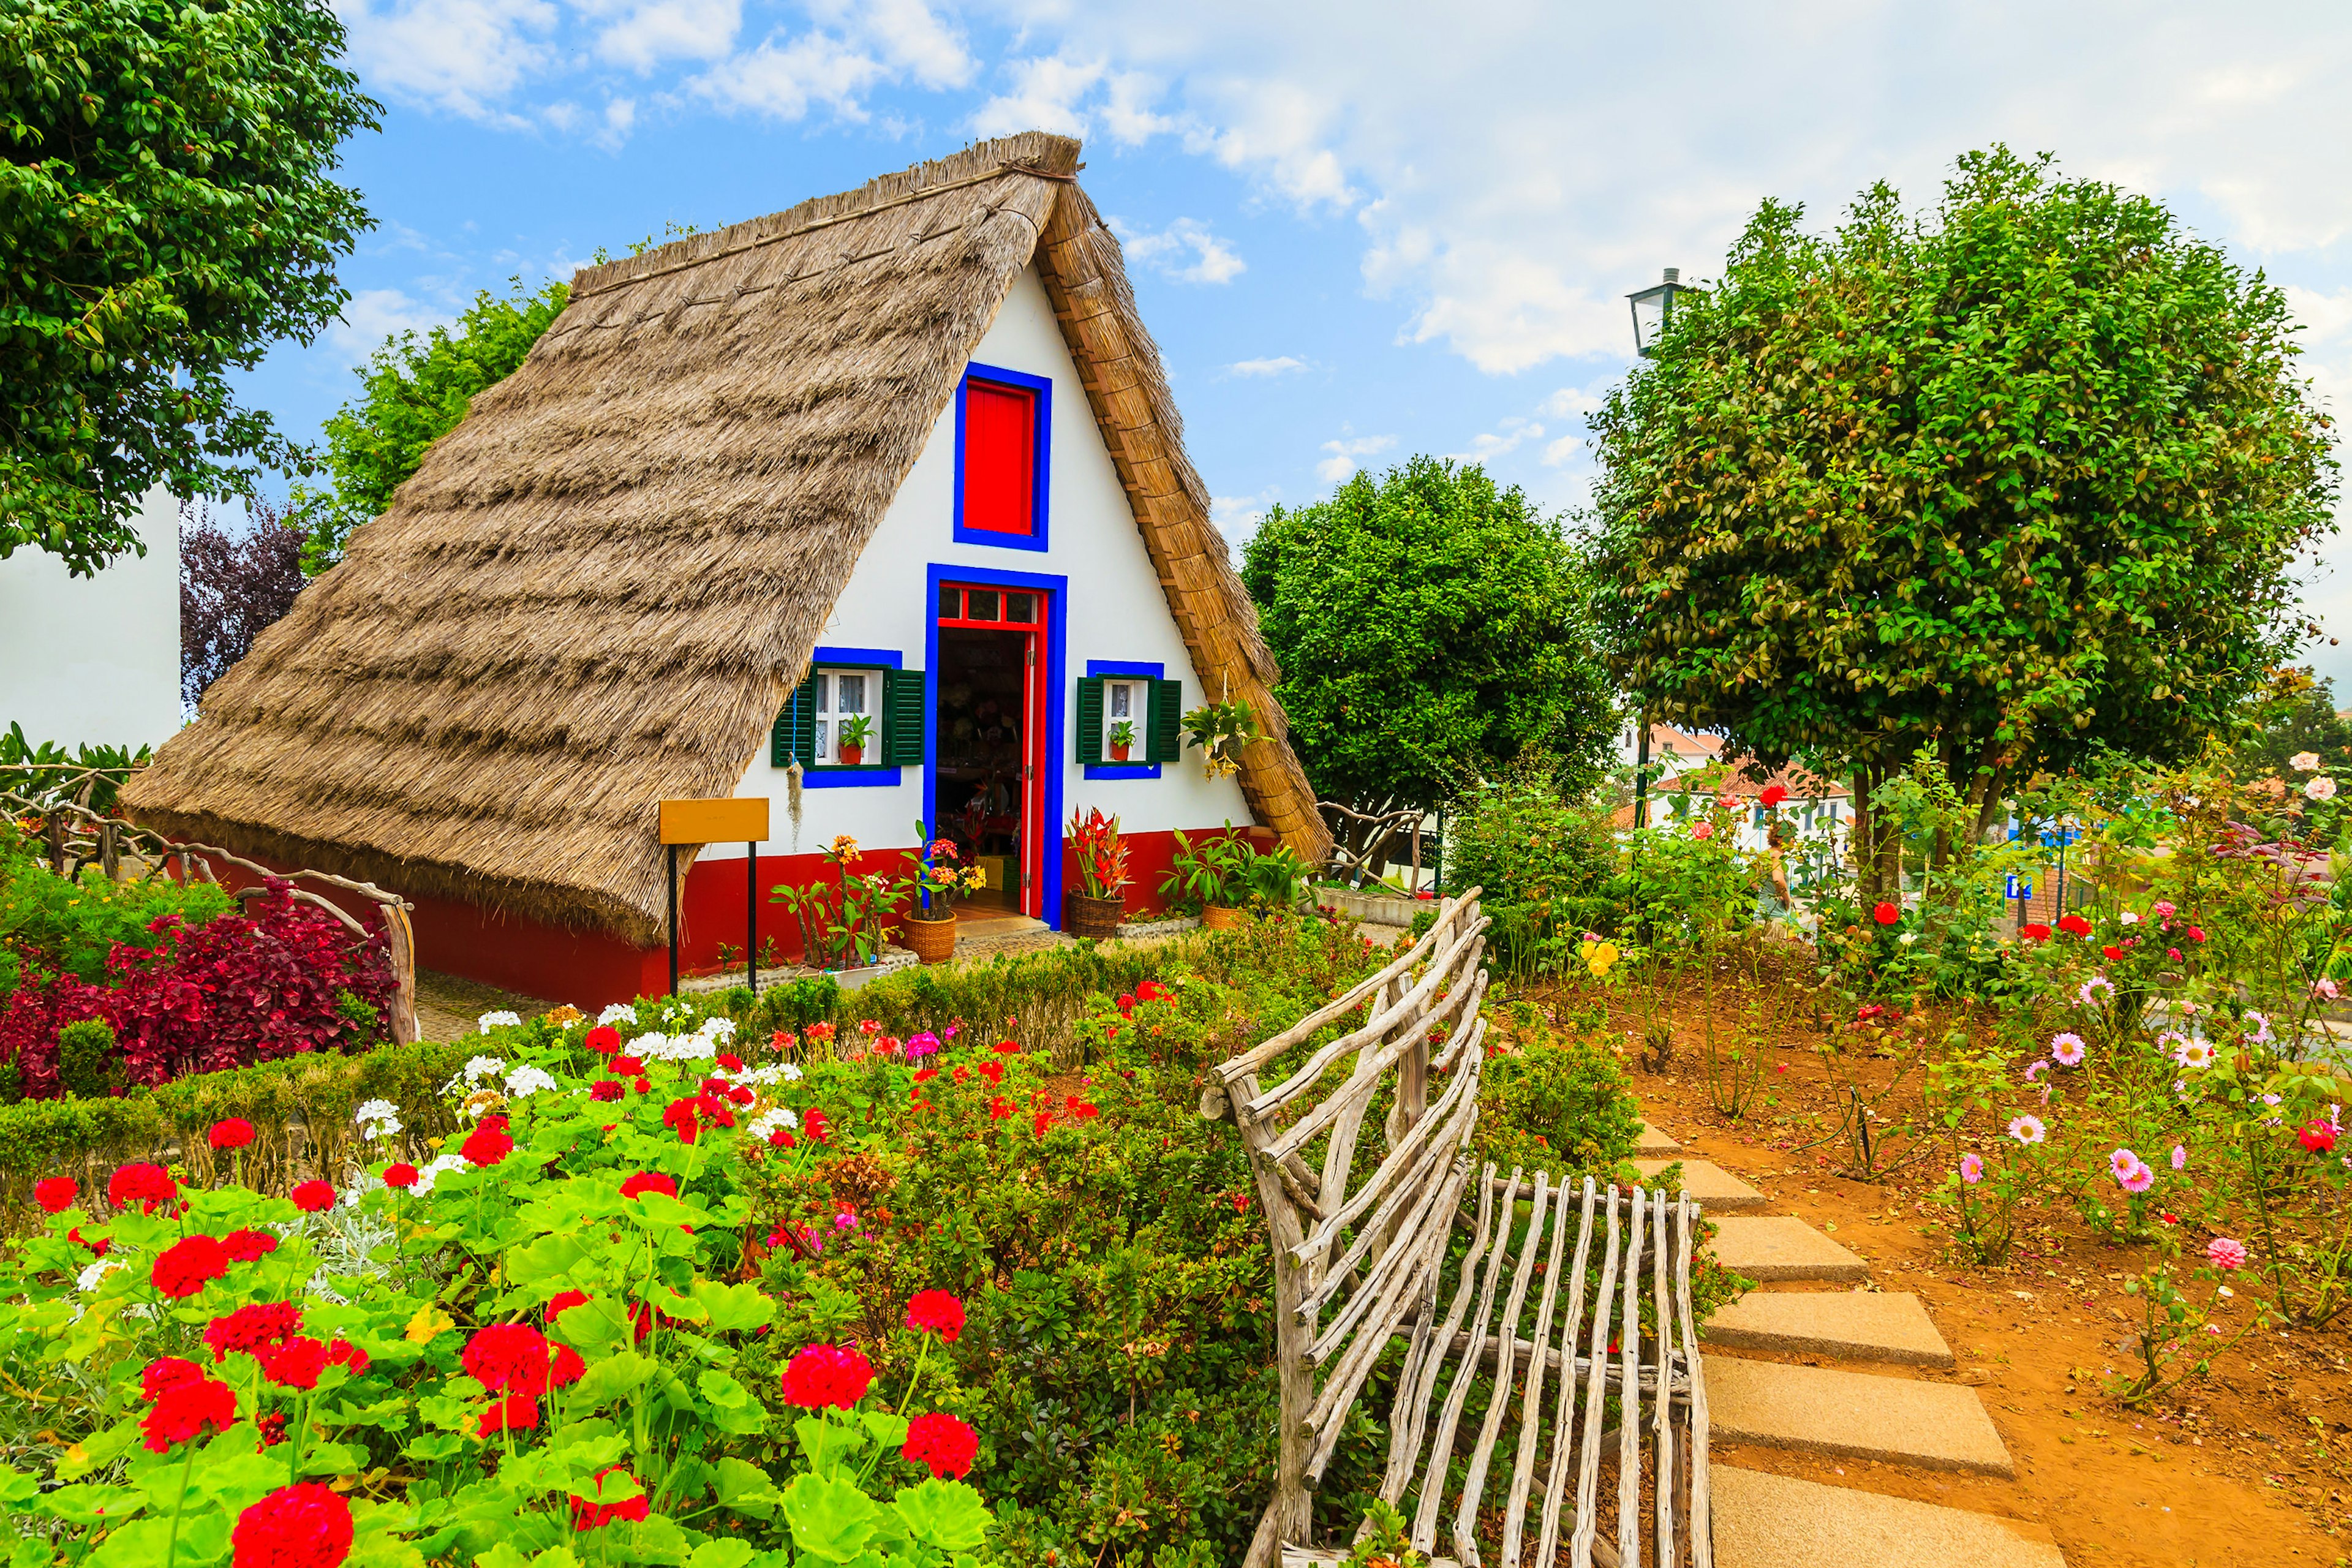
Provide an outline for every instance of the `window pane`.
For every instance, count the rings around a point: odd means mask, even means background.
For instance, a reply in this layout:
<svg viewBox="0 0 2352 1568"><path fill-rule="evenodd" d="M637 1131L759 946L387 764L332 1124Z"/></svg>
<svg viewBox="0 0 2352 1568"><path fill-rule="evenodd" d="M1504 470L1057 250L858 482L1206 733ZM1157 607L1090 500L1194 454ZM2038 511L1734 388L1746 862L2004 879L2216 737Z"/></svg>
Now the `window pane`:
<svg viewBox="0 0 2352 1568"><path fill-rule="evenodd" d="M814 680L815 702L815 710L819 715L830 712L830 695L833 684L833 678L829 673L820 672Z"/></svg>
<svg viewBox="0 0 2352 1568"><path fill-rule="evenodd" d="M1108 686L1109 715L1113 720L1132 718L1132 686L1127 683L1116 682Z"/></svg>
<svg viewBox="0 0 2352 1568"><path fill-rule="evenodd" d="M1024 593L1013 593L1006 595L1005 620L1018 624L1030 624L1034 622L1034 595Z"/></svg>
<svg viewBox="0 0 2352 1568"><path fill-rule="evenodd" d="M953 586L942 585L940 590L939 605L939 616L943 619L955 619L961 617L961 590Z"/></svg>
<svg viewBox="0 0 2352 1568"><path fill-rule="evenodd" d="M967 595L969 606L968 618L980 621L996 621L1000 618L999 610L1000 595L996 591L973 589Z"/></svg>
<svg viewBox="0 0 2352 1568"><path fill-rule="evenodd" d="M821 762L829 759L831 754L829 743L829 723L821 720L814 724L814 754L816 760Z"/></svg>
<svg viewBox="0 0 2352 1568"><path fill-rule="evenodd" d="M838 711L844 714L862 714L867 711L866 698L867 678L863 674L844 673L837 678L839 685L839 703Z"/></svg>

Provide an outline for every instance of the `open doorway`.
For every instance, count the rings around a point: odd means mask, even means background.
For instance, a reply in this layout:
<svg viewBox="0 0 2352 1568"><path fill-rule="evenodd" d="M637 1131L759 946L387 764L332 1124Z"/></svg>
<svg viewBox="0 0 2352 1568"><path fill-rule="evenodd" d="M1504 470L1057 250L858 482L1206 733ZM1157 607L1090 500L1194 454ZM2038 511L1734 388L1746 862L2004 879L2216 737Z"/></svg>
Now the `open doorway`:
<svg viewBox="0 0 2352 1568"><path fill-rule="evenodd" d="M971 915L1043 913L1042 864L1045 717L1040 655L1047 616L1045 595L951 583L940 588L937 669L936 835L954 840L960 854L986 870L989 886L963 901Z"/></svg>

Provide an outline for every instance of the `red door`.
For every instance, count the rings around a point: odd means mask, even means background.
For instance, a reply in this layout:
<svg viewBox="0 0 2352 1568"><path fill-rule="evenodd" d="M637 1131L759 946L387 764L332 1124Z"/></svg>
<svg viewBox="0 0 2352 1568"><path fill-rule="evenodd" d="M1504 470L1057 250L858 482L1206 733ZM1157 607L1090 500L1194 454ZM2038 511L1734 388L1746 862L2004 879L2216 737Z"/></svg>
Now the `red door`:
<svg viewBox="0 0 2352 1568"><path fill-rule="evenodd" d="M941 584L938 610L940 626L937 808L943 827L963 839L982 860L1016 872L1002 897L973 900L976 916L993 907L1043 918L1044 852L1054 826L1045 820L1047 707L1045 659L1050 613L1049 594L973 583Z"/></svg>

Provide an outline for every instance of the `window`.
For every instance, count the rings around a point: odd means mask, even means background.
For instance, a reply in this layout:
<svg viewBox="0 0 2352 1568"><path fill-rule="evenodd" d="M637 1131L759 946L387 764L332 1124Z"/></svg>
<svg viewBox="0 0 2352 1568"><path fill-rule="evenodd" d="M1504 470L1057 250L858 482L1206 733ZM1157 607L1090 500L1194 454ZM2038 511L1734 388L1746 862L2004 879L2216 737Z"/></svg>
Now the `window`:
<svg viewBox="0 0 2352 1568"><path fill-rule="evenodd" d="M877 696L881 672L867 670L820 670L814 675L814 758L818 764L880 766L880 750L874 733L873 697Z"/></svg>
<svg viewBox="0 0 2352 1568"><path fill-rule="evenodd" d="M1089 660L1087 675L1076 684L1076 760L1090 769L1108 769L1102 776L1157 777L1160 763L1177 761L1181 751L1181 682L1161 679L1160 664Z"/></svg>
<svg viewBox="0 0 2352 1568"><path fill-rule="evenodd" d="M800 763L808 786L897 784L900 766L921 763L925 756L926 686L923 672L900 668L901 656L893 650L820 647L814 651L812 669L788 699L772 731L771 764L781 769Z"/></svg>
<svg viewBox="0 0 2352 1568"><path fill-rule="evenodd" d="M957 411L958 471L953 532L959 542L1034 550L1046 548L1048 456L1052 384L1048 378L975 364L969 368L960 392ZM968 611L971 618L998 619L996 613L982 616Z"/></svg>

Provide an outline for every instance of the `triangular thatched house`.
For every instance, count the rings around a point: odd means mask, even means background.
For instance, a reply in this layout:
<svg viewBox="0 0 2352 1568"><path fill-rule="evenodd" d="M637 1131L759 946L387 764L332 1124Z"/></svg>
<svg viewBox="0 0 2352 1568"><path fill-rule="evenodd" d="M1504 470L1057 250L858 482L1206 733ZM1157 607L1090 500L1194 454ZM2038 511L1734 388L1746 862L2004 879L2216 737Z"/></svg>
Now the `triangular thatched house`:
<svg viewBox="0 0 2352 1568"><path fill-rule="evenodd" d="M568 306L515 374L484 395L331 570L205 700L202 721L170 742L124 795L140 819L168 831L373 879L415 897L421 963L583 1004L658 987L667 932L659 799L764 795L776 802L761 882L812 880L817 849L845 832L870 848L914 846L919 816L989 864L1003 904L1057 925L1072 808L1118 813L1132 838L1138 905L1156 889L1173 830L1254 820L1314 858L1328 841L1269 687L1277 674L1211 516L1155 347L1137 314L1118 245L1076 181L1078 143L1036 132L982 144L862 187L579 273ZM685 885L688 963L708 963L744 936L741 846L705 849ZM1239 777L1208 778L1173 724L1176 710L1225 696L1252 703L1274 738L1248 748ZM796 761L806 787L792 813L787 767ZM772 908L761 929L797 946Z"/></svg>

